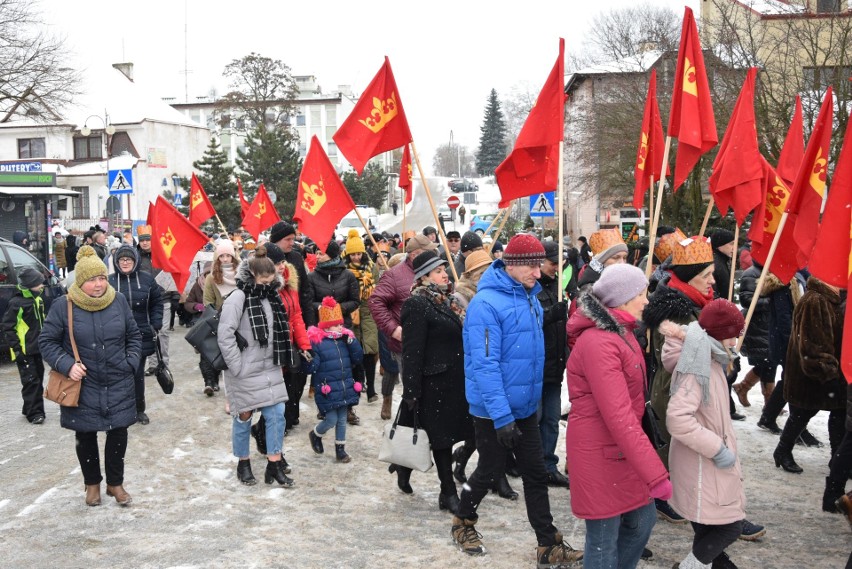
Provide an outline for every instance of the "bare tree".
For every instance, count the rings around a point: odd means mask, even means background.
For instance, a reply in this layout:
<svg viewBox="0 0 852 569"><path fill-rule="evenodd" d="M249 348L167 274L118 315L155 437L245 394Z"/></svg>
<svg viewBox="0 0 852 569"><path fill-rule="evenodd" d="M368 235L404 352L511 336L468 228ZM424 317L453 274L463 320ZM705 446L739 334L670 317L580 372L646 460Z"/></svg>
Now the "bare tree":
<svg viewBox="0 0 852 569"><path fill-rule="evenodd" d="M645 3L632 7L602 12L594 17L590 33L585 42L588 51L594 52L596 61L618 61L641 54L649 49L664 51L677 50L681 25L681 16L671 9Z"/></svg>
<svg viewBox="0 0 852 569"><path fill-rule="evenodd" d="M448 144L439 145L436 151L433 160L433 171L436 176L458 176L463 177L472 175L474 172L474 167L472 163L473 156L467 147L459 144Z"/></svg>
<svg viewBox="0 0 852 569"><path fill-rule="evenodd" d="M62 110L78 95L79 74L68 66L66 59L67 53L63 39L49 35L44 29L44 24L35 4L27 0L0 0L0 122L7 122L13 118L25 116L33 120L48 122L60 119Z"/></svg>
<svg viewBox="0 0 852 569"><path fill-rule="evenodd" d="M279 60L274 60L256 53L252 53L242 58L234 60L224 68L223 76L229 80L229 92L221 98L217 107L221 117L234 109L243 114L250 123L245 126L246 131L258 125L280 126L287 123L287 117L293 114L299 90L289 67Z"/></svg>

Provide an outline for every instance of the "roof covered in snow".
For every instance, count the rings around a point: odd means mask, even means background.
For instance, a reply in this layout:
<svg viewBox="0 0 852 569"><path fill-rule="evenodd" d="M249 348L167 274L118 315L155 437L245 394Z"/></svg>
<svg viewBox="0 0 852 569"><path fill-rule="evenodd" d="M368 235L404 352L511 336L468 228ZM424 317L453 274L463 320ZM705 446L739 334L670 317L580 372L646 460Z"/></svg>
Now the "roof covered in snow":
<svg viewBox="0 0 852 569"><path fill-rule="evenodd" d="M804 6L783 0L738 0L739 4L756 12L762 15L786 15L803 13L805 10Z"/></svg>
<svg viewBox="0 0 852 569"><path fill-rule="evenodd" d="M621 60L612 61L595 64L574 72L573 75L597 75L627 73L643 73L651 68L659 59L664 52L657 50L649 50L640 54L628 57Z"/></svg>

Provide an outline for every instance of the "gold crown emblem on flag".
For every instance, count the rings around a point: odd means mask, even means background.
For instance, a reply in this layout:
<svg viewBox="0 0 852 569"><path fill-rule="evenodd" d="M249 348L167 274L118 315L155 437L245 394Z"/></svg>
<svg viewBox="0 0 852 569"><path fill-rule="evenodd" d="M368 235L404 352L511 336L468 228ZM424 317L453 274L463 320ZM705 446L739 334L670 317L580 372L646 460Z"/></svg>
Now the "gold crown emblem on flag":
<svg viewBox="0 0 852 569"><path fill-rule="evenodd" d="M673 248L673 265L688 265L709 263L713 263L713 254L710 242L705 237L691 237L676 243Z"/></svg>
<svg viewBox="0 0 852 569"><path fill-rule="evenodd" d="M697 97L698 95L696 70L694 64L690 61L688 57L684 57L683 91Z"/></svg>
<svg viewBox="0 0 852 569"><path fill-rule="evenodd" d="M200 191L196 190L191 193L191 204L193 208L196 207L202 203L203 199Z"/></svg>
<svg viewBox="0 0 852 569"><path fill-rule="evenodd" d="M790 192L786 185L780 177L776 175L775 182L768 191L764 214L764 231L773 234L775 233L790 196Z"/></svg>
<svg viewBox="0 0 852 569"><path fill-rule="evenodd" d="M639 154L639 159L637 163L637 168L644 171L648 152L648 135L646 132L642 132L641 137L640 147Z"/></svg>
<svg viewBox="0 0 852 569"><path fill-rule="evenodd" d="M389 98L384 101L377 97L373 97L373 108L367 118L358 120L363 124L371 131L375 134L379 133L387 124L397 116L398 112L398 106L396 102L396 94L392 93Z"/></svg>
<svg viewBox="0 0 852 569"><path fill-rule="evenodd" d="M316 215L318 211L322 208L326 201L327 195L324 189L324 182L321 177L317 184L310 185L306 182L302 182L302 191L301 208L312 215Z"/></svg>
<svg viewBox="0 0 852 569"><path fill-rule="evenodd" d="M170 227L167 227L166 231L160 236L159 240L162 246L167 258L171 258L172 251L177 244L177 240L174 235Z"/></svg>
<svg viewBox="0 0 852 569"><path fill-rule="evenodd" d="M811 186L820 196L824 196L824 190L826 185L827 169L827 158L823 156L823 150L820 146L818 150L818 154L813 167L809 181Z"/></svg>

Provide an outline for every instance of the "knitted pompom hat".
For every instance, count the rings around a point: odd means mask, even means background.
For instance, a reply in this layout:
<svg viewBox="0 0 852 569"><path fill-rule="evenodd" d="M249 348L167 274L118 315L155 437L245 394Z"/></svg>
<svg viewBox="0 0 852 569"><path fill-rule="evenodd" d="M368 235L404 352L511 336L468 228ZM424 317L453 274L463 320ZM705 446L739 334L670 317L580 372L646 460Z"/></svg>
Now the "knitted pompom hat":
<svg viewBox="0 0 852 569"><path fill-rule="evenodd" d="M522 265L539 266L545 259L545 249L541 242L533 235L523 233L513 236L505 248L502 259L505 265Z"/></svg>
<svg viewBox="0 0 852 569"><path fill-rule="evenodd" d="M745 320L740 310L732 303L725 299L715 299L707 304L701 311L698 322L701 327L706 331L708 335L719 341L733 338L737 338L742 334L745 324Z"/></svg>
<svg viewBox="0 0 852 569"><path fill-rule="evenodd" d="M97 276L107 276L107 267L91 246L85 245L78 250L77 257L77 262L74 269L75 281L78 287L83 285L87 280Z"/></svg>
<svg viewBox="0 0 852 569"><path fill-rule="evenodd" d="M365 253L366 251L363 239L359 236L358 230L353 228L349 230L345 246L345 253L348 255L354 253Z"/></svg>
<svg viewBox="0 0 852 569"><path fill-rule="evenodd" d="M334 326L344 324L342 313L340 306L332 296L325 296L319 308L319 328L324 329Z"/></svg>

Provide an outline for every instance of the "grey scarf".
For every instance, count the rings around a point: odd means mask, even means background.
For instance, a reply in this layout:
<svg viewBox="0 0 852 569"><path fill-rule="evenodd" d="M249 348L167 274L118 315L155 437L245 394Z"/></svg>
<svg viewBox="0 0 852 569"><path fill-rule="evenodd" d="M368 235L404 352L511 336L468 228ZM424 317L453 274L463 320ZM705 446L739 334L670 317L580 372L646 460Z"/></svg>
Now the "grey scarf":
<svg viewBox="0 0 852 569"><path fill-rule="evenodd" d="M670 389L670 395L674 395L683 383L680 378L685 374L694 375L702 390L702 404L709 404L709 385L711 370L711 361L715 359L725 370L732 357L731 353L717 340L709 336L700 326L696 320L686 327L686 335L680 357L674 371L679 376L673 377Z"/></svg>

